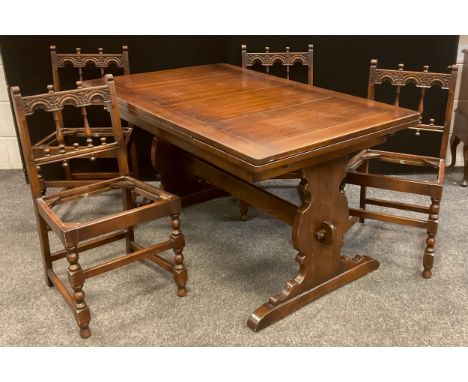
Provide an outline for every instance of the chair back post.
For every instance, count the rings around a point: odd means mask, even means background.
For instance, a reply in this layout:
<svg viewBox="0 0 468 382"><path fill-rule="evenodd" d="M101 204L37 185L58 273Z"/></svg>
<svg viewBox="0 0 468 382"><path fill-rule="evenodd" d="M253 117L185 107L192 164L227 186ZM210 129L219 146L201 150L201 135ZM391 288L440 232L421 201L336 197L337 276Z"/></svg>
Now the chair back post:
<svg viewBox="0 0 468 382"><path fill-rule="evenodd" d="M51 44L50 49L51 64L52 70L53 88L56 92L61 90L60 77L57 62L57 57L56 46ZM62 113L63 112L59 111L57 113L56 112L58 120L57 122L60 126L64 127Z"/></svg>
<svg viewBox="0 0 468 382"><path fill-rule="evenodd" d="M376 71L378 63L378 59L371 59L370 64L369 76L368 83L368 87L367 98L371 100L375 100L375 83Z"/></svg>
<svg viewBox="0 0 468 382"><path fill-rule="evenodd" d="M444 129L442 139L440 153L440 158L445 159L447 152L450 131L453 113L453 109L458 72L458 65L452 65L448 67L451 69L451 76L449 81L448 98L445 113Z"/></svg>
<svg viewBox="0 0 468 382"><path fill-rule="evenodd" d="M313 44L309 44L308 47L308 83L313 86Z"/></svg>
<svg viewBox="0 0 468 382"><path fill-rule="evenodd" d="M247 68L247 45L241 45L242 64L242 68Z"/></svg>
<svg viewBox="0 0 468 382"><path fill-rule="evenodd" d="M10 88L10 92L15 116L17 124L21 147L26 166L27 173L30 187L33 198L34 199L41 197L42 195L41 175L34 161L34 157L26 117L23 107L22 95L18 86L14 86ZM37 205L34 203L35 209Z"/></svg>
<svg viewBox="0 0 468 382"><path fill-rule="evenodd" d="M54 45L50 46L50 55L51 59L52 73L54 89L57 91L61 90L60 89L60 81L57 63L57 58L56 47L57 46Z"/></svg>
<svg viewBox="0 0 468 382"><path fill-rule="evenodd" d="M129 171L127 153L126 146L124 142L124 137L122 128L121 123L120 113L118 105L118 100L116 92L115 85L112 74L107 74L105 77L105 81L109 88L110 93L112 102L111 101L110 107L108 106L111 118L115 141L119 143L118 153L117 158L118 162L119 172L121 176L129 176Z"/></svg>
<svg viewBox="0 0 468 382"><path fill-rule="evenodd" d="M122 46L122 63L124 74L125 75L126 75L130 74L130 70L128 50L128 46L127 45L123 45L125 46Z"/></svg>

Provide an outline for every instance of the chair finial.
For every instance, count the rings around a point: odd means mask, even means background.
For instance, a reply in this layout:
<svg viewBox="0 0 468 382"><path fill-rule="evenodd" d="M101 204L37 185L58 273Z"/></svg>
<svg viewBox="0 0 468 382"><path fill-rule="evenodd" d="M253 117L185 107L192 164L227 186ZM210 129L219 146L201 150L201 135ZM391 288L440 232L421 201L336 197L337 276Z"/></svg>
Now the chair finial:
<svg viewBox="0 0 468 382"><path fill-rule="evenodd" d="M376 59L371 59L370 63L372 67L373 66L377 66L378 64L378 60Z"/></svg>
<svg viewBox="0 0 468 382"><path fill-rule="evenodd" d="M50 47L50 51L55 53L56 51L56 46L55 45L51 45Z"/></svg>
<svg viewBox="0 0 468 382"><path fill-rule="evenodd" d="M76 84L77 88L80 89L82 88L82 82L81 81L77 81Z"/></svg>
<svg viewBox="0 0 468 382"><path fill-rule="evenodd" d="M103 48L98 48L98 52L99 54L103 54Z"/></svg>
<svg viewBox="0 0 468 382"><path fill-rule="evenodd" d="M105 82L108 83L112 82L114 81L113 76L112 74L106 74L105 77Z"/></svg>
<svg viewBox="0 0 468 382"><path fill-rule="evenodd" d="M10 86L10 91L13 96L21 96L20 87L18 86L12 86L11 88Z"/></svg>
<svg viewBox="0 0 468 382"><path fill-rule="evenodd" d="M51 84L47 85L48 94L49 93L53 93L54 91L54 85L49 85Z"/></svg>
<svg viewBox="0 0 468 382"><path fill-rule="evenodd" d="M288 46L286 47L285 48L286 52L289 53L290 51L290 47Z"/></svg>
<svg viewBox="0 0 468 382"><path fill-rule="evenodd" d="M81 54L81 48L76 48L76 54Z"/></svg>
<svg viewBox="0 0 468 382"><path fill-rule="evenodd" d="M404 65L405 64L401 63L399 64L398 65L398 70L403 71L404 69Z"/></svg>
<svg viewBox="0 0 468 382"><path fill-rule="evenodd" d="M423 69L424 72L428 72L429 70L429 65L425 65L424 64Z"/></svg>
<svg viewBox="0 0 468 382"><path fill-rule="evenodd" d="M270 52L270 49L267 45L265 48L265 52L268 53Z"/></svg>

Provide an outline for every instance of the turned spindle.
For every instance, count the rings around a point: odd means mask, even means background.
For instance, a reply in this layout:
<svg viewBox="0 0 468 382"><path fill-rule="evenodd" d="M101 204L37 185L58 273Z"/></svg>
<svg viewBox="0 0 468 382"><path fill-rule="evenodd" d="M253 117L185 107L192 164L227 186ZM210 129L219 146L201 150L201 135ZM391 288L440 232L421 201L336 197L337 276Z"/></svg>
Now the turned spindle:
<svg viewBox="0 0 468 382"><path fill-rule="evenodd" d="M40 180L43 179L42 170L41 166L37 165L36 168L37 172L37 176Z"/></svg>
<svg viewBox="0 0 468 382"><path fill-rule="evenodd" d="M101 77L104 77L105 75L104 67L101 66L100 69L100 73ZM98 52L99 56L102 56L103 52L103 48L98 48Z"/></svg>
<svg viewBox="0 0 468 382"><path fill-rule="evenodd" d="M271 73L270 72L270 68L271 67L267 66L265 68L267 74ZM267 47L265 47L265 53L270 53L270 49L267 45Z"/></svg>
<svg viewBox="0 0 468 382"><path fill-rule="evenodd" d="M90 336L91 332L89 328L90 312L85 300L85 294L83 290L83 286L85 278L84 273L79 263L79 256L74 247L73 251L67 250L66 258L69 264L67 272L68 274L68 280L73 291L72 295L75 314L77 318L77 322L80 328L80 332L79 333L82 338L86 338Z"/></svg>
<svg viewBox="0 0 468 382"><path fill-rule="evenodd" d="M83 79L83 74L82 69L80 66L78 69L79 79L79 81L82 81ZM76 48L76 54L79 55L81 54L81 48Z"/></svg>
<svg viewBox="0 0 468 382"><path fill-rule="evenodd" d="M177 293L178 297L184 297L187 293L186 285L187 279L187 272L183 262L184 261L184 257L182 253L183 245L184 244L175 246L173 250L174 254L174 268L173 273L174 279L178 288ZM180 228L181 224L178 214L171 214L171 226L172 230L171 239L175 241L175 242L179 242L182 235Z"/></svg>
<svg viewBox="0 0 468 382"><path fill-rule="evenodd" d="M396 87L396 95L394 104L395 106L399 106L400 104L400 97L401 87L402 86L398 85ZM399 71L403 71L404 69L404 64L400 63L399 65L398 63L398 69Z"/></svg>

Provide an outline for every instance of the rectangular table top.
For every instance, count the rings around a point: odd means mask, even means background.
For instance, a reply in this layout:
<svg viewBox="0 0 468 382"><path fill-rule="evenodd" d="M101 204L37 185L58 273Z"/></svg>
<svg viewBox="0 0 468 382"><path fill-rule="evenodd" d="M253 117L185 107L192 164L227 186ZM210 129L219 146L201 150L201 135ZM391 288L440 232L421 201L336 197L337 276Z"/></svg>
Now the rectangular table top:
<svg viewBox="0 0 468 382"><path fill-rule="evenodd" d="M252 166L258 166L304 155L320 155L322 149L334 144L338 150L366 137L371 138L389 134L417 122L420 113L415 111L401 108L304 84L226 64L207 65L120 76L114 78L119 99L124 110L166 130L171 130L191 140L216 149Z"/></svg>

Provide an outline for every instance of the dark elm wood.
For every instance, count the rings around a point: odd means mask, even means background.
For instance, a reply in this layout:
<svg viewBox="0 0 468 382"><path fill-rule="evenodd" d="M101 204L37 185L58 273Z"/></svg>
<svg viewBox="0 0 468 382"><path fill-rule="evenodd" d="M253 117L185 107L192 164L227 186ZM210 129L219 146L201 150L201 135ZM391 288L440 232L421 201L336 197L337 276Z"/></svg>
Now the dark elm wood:
<svg viewBox="0 0 468 382"><path fill-rule="evenodd" d="M364 275L377 268L378 263L366 256L351 258L340 255L344 233L349 226L349 213L343 189L346 163L350 154L383 142L388 135L417 123L419 116L417 112L359 98L225 64L216 64L123 76L115 79L123 118L154 134L158 140L174 147L176 155L169 168L182 168L182 182L189 178L188 172L264 211L292 226L292 238L300 268L298 276L287 284L283 291L257 310L248 321L252 330L259 330L278 320L316 298ZM253 184L258 181L284 175L295 171L300 172L304 197L302 204L298 207L269 193Z"/></svg>
<svg viewBox="0 0 468 382"><path fill-rule="evenodd" d="M427 233L426 245L423 257L423 269L422 276L429 279L432 275L435 240L438 224L439 207L442 194L445 175L445 160L453 111L454 95L457 77L457 65L452 65L450 74L429 72L429 67L425 65L422 72L404 70L404 65L400 63L398 69L394 70L377 68L377 60L371 60L368 88L368 99L375 100L375 86L388 81L396 90L394 105L399 105L401 92L407 84L412 83L421 90L417 109L421 114L421 118L415 125L408 127L418 135L423 131L439 134L441 143L439 156L435 157L367 149L360 152L348 162L346 183L360 185L360 209L350 209L351 216L358 217L361 224L367 219L378 220L391 223L407 225L426 229ZM426 167L431 168L437 171L437 179L433 181L419 181L368 173L370 160L376 160L407 165ZM427 97L426 90L434 86L438 86L447 91L447 102L445 110L445 117L443 125L436 125L434 119L429 119L429 123L424 123L423 118L427 119L424 113L424 103ZM367 187L384 189L427 196L431 198L430 206L415 205L385 200L367 198ZM365 210L368 204L396 209L412 211L428 215L427 219L418 219Z"/></svg>
<svg viewBox="0 0 468 382"><path fill-rule="evenodd" d="M83 286L86 279L139 260L148 259L158 264L164 269L172 273L178 289L177 294L181 297L186 295L187 272L183 263L184 238L181 232L179 216L181 209L181 203L178 197L130 177L127 161L127 149L122 129L114 82L112 75L106 75L104 85L59 92L54 92L50 87L48 93L26 97L22 97L18 87L11 87L11 94L33 199L43 259L46 281L49 286L55 285L73 312L80 330L80 337L85 338L91 335L89 324L91 317L89 308L85 300ZM113 143L102 141L100 145L49 146L33 145L30 139L27 117L40 109L52 114L56 122L65 106L84 108L91 105L105 106L111 117ZM61 163L66 167L76 158L90 158L109 153L118 160L119 170L118 177L75 187L43 196L44 181L41 173L42 167L55 163ZM121 190L123 211L110 214L94 220L81 222L65 221L59 217L54 209L57 205L84 198L88 198L111 190ZM172 232L166 241L144 248L134 240L134 227L139 224L162 217L170 218ZM127 254L83 270L78 257L83 252L125 238ZM53 269L53 262L66 257L68 264L68 281L72 290L71 294ZM51 253L49 242L49 230L55 233L62 242L64 249ZM170 249L174 251L174 261L169 261L162 258L157 254ZM69 187L68 181L51 185ZM138 199L146 201L139 206Z"/></svg>
<svg viewBox="0 0 468 382"><path fill-rule="evenodd" d="M84 69L90 65L98 69L102 79L109 70L119 70L124 74L130 74L128 52L127 46L122 46L122 53L104 53L103 49L99 48L97 53L82 53L80 48L76 48L76 53L57 53L56 46L50 46L50 52L53 82L53 90L58 91L67 90L62 88L61 74L62 68L70 67L74 68L76 73L76 80L82 82L84 78ZM102 140L109 141L114 137L112 127L93 127L93 122L89 120L87 110L84 106L81 110L83 118L83 127L77 128L68 127L68 123L63 118L61 111L57 112L56 131L34 145L32 149L36 149L40 146L43 148L47 146L52 149L60 144L70 145L74 142L83 141L89 142ZM83 180L88 179L95 180L114 178L120 174L116 172L108 172L100 171L96 168L93 172L88 173L73 171L71 166L66 166L65 171L67 182L65 187L72 187L87 184ZM138 178L139 173L135 142L132 137L133 125L123 128L125 140L125 145L129 148L131 169L131 174ZM97 155L96 159L106 157L117 158L109 152L107 156ZM44 187L52 187L48 181L44 181Z"/></svg>

